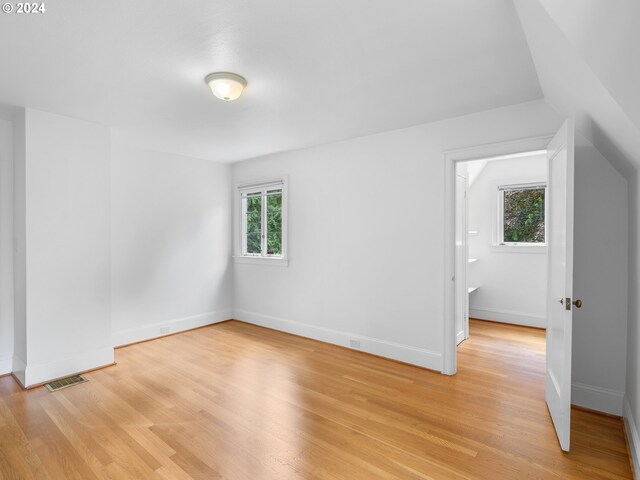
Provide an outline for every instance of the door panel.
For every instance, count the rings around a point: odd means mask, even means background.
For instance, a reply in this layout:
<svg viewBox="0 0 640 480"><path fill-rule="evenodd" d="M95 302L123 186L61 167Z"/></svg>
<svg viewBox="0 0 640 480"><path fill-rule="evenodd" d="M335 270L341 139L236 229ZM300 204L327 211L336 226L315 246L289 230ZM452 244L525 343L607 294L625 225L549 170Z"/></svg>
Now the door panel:
<svg viewBox="0 0 640 480"><path fill-rule="evenodd" d="M549 144L547 154L549 162L549 216L546 220L548 253L547 340L547 359L545 397L561 447L565 452L570 449L571 379L572 320L573 276L574 161L574 120L568 119Z"/></svg>

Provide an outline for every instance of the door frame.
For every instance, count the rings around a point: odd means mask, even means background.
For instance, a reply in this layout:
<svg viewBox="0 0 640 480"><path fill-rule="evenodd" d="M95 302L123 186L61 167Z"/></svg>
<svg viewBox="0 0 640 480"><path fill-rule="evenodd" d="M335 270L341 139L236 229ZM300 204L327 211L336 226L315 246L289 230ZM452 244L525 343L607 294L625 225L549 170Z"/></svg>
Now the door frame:
<svg viewBox="0 0 640 480"><path fill-rule="evenodd" d="M456 375L457 365L455 321L455 285L454 280L455 264L455 167L457 162L488 159L492 160L514 158L527 155L537 151L546 151L549 142L555 134L550 134L542 136L520 139L459 149L444 151L445 175L444 181L445 190L444 235L445 246L444 291L443 343L442 358L442 373L448 375Z"/></svg>
<svg viewBox="0 0 640 480"><path fill-rule="evenodd" d="M457 325L455 326L456 346L469 337L468 300L469 294L464 295L468 282L467 274L468 260L468 192L469 188L468 175L464 176L459 174L456 169L454 176L454 217L455 221L454 226L454 259L459 262L454 265L454 275L458 279L462 280L461 284L457 281L454 282L454 296L455 300L454 313L454 322L462 321L462 329L463 339L458 338L461 330ZM462 200L463 207L462 220L462 232L460 232L461 238L457 237L456 227L461 213L457 205L458 200ZM458 240L462 242L462 251L464 251L464 258L457 259ZM458 190L458 178L464 179L464 195L462 196ZM465 288L460 288L462 282L464 283ZM463 298L458 298L461 294Z"/></svg>

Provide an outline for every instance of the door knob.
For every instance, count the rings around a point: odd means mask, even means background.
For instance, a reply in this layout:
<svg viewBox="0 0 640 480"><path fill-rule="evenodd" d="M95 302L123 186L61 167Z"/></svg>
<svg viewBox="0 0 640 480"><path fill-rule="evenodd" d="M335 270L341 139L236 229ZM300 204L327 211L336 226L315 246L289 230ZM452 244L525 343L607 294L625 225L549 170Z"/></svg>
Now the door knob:
<svg viewBox="0 0 640 480"><path fill-rule="evenodd" d="M577 308L581 308L583 303L581 299L578 299L572 302L571 303L571 299L567 297L566 299L564 298L559 300L559 304L560 303L565 306L566 311L567 310L571 310L571 304L572 304Z"/></svg>

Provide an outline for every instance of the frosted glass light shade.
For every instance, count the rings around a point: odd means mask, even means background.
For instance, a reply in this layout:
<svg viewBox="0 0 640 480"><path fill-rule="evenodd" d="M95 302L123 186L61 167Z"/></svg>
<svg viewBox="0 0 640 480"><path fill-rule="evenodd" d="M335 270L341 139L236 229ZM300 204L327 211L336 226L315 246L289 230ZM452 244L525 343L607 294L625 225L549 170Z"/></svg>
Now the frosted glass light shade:
<svg viewBox="0 0 640 480"><path fill-rule="evenodd" d="M215 73L212 73L206 76L205 81L210 88L213 94L218 98L225 101L232 101L237 99L242 93L247 84L246 80L241 76L236 74L225 72L219 72Z"/></svg>

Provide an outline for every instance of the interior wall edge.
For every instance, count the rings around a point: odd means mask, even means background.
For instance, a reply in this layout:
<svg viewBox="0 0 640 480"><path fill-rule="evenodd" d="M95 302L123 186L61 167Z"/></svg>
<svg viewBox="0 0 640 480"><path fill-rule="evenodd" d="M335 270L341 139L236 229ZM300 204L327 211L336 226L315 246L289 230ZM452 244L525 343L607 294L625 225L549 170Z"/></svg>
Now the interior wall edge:
<svg viewBox="0 0 640 480"><path fill-rule="evenodd" d="M22 387L25 383L25 378L26 362L21 358L14 353L12 360L12 375L17 378Z"/></svg>
<svg viewBox="0 0 640 480"><path fill-rule="evenodd" d="M478 308L469 308L469 317L479 319L511 324L516 324L531 327L542 328L546 328L546 316L537 315L528 313L483 307Z"/></svg>
<svg viewBox="0 0 640 480"><path fill-rule="evenodd" d="M634 472L634 478L639 478L637 477L640 473L640 436L637 428L637 424L634 418L629 402L628 397L625 395L623 403L623 418L625 429L624 429L628 445L632 468Z"/></svg>
<svg viewBox="0 0 640 480"><path fill-rule="evenodd" d="M572 382L571 395L571 403L578 406L618 416L622 416L623 412L624 391L614 390L576 382Z"/></svg>
<svg viewBox="0 0 640 480"><path fill-rule="evenodd" d="M12 359L14 347L14 320L13 297L13 175L14 153L13 143L14 129L12 121L0 118L0 263L1 267L0 272L0 375L10 373L12 366Z"/></svg>
<svg viewBox="0 0 640 480"><path fill-rule="evenodd" d="M6 356L0 357L0 375L4 375L10 373L11 373L12 369L13 361L13 357L12 355L8 355Z"/></svg>
<svg viewBox="0 0 640 480"><path fill-rule="evenodd" d="M442 357L441 353L407 345L395 343L338 330L321 327L244 310L234 310L233 318L240 321L316 340L336 345L411 364L440 372L442 371ZM351 339L360 342L360 348L354 348L350 346Z"/></svg>
<svg viewBox="0 0 640 480"><path fill-rule="evenodd" d="M14 354L12 358L12 362L13 372L14 372L18 370L24 370L26 367L26 362L21 358L14 353Z"/></svg>
<svg viewBox="0 0 640 480"><path fill-rule="evenodd" d="M28 388L57 378L61 378L82 371L86 371L114 363L114 351L113 347L105 347L79 353L49 362L37 364L27 364L25 371L25 377L24 386Z"/></svg>
<svg viewBox="0 0 640 480"><path fill-rule="evenodd" d="M113 332L113 343L114 347L118 347L159 337L160 336L189 330L200 327L216 324L233 318L233 309L225 309L200 314L192 316L159 322L140 327Z"/></svg>

